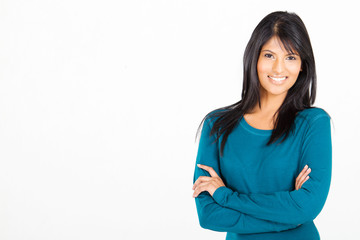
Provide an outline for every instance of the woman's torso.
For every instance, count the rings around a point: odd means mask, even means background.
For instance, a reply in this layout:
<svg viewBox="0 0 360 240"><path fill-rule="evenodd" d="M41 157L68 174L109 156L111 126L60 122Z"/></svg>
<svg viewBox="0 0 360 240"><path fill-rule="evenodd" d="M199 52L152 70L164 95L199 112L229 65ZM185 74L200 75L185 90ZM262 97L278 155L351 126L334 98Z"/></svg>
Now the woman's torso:
<svg viewBox="0 0 360 240"><path fill-rule="evenodd" d="M226 186L240 193L248 194L253 193L271 193L279 191L290 191L294 190L295 180L297 176L303 168L300 158L302 150L302 141L308 127L308 119L311 118L312 113L318 111L318 109L306 109L298 114L295 120L295 125L294 132L289 134L288 138L283 143L279 144L281 139L267 147L266 144L273 130L264 130L253 127L242 118L237 127L231 132L225 145L223 156L220 159L220 171L223 180ZM227 239L249 240L252 239L294 239L298 236L307 237L298 239L319 239L319 234L312 220L311 222L302 225L295 229L278 233L256 234L240 234L228 233ZM222 139L220 137L219 146Z"/></svg>

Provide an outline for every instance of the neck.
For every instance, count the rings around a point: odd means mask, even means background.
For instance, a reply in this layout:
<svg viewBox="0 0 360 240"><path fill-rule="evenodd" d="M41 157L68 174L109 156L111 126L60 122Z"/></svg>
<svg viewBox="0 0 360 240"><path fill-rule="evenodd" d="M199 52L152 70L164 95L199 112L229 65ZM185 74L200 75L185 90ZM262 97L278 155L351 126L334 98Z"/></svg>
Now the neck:
<svg viewBox="0 0 360 240"><path fill-rule="evenodd" d="M260 91L260 95L261 107L261 109L257 103L254 109L253 112L258 113L262 114L260 115L265 115L269 116L269 115L273 116L278 109L279 109L283 102L286 96L286 93L279 95L272 95L265 91Z"/></svg>

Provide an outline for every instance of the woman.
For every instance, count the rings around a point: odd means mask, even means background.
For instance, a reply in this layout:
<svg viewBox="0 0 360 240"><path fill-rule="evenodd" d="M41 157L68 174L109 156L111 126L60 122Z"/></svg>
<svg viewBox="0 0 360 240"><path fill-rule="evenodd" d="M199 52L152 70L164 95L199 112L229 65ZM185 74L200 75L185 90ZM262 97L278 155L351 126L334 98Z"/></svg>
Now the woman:
<svg viewBox="0 0 360 240"><path fill-rule="evenodd" d="M329 190L331 178L332 152L330 117L322 108L312 107L316 93L316 77L314 56L307 31L301 19L295 13L281 12L273 12L265 17L254 30L244 54L244 68L242 100L232 105L214 110L206 115L202 121L203 125L196 161L193 183L194 194L199 220L201 227L216 231L227 232L226 239L297 240L321 239L313 221L324 206Z"/></svg>

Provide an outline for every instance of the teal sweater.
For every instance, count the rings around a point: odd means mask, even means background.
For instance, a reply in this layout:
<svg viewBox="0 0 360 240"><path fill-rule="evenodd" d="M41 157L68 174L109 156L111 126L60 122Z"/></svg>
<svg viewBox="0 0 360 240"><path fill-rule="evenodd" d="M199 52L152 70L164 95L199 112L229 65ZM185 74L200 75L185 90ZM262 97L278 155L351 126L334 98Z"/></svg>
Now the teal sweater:
<svg viewBox="0 0 360 240"><path fill-rule="evenodd" d="M203 125L196 159L196 163L211 166L221 178L225 185L217 189L212 196L206 191L199 194L195 200L200 226L214 231L227 232L226 240L252 240L256 239L267 240L306 240L321 239L313 221L323 208L330 188L332 161L332 151L330 117L322 108L309 108L298 113L295 120L295 131L290 133L288 138L280 144L281 139L269 146L265 146L273 130L259 129L252 127L242 118L227 139L222 158L219 153L222 136L218 142L214 144L215 136L208 137L214 120L206 119ZM295 190L295 179L306 164L311 168L310 178L305 182L299 190ZM193 183L200 176L211 176L208 172L195 165Z"/></svg>

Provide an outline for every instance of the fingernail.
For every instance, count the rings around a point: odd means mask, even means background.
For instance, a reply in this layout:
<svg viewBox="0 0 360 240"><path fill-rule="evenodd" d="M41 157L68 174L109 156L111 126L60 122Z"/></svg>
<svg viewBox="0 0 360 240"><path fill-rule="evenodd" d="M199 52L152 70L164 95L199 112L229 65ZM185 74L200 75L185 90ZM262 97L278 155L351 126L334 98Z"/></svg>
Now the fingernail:
<svg viewBox="0 0 360 240"><path fill-rule="evenodd" d="M304 168L307 168L308 166L306 164Z"/></svg>
<svg viewBox="0 0 360 240"><path fill-rule="evenodd" d="M201 164L197 164L197 166L201 166Z"/></svg>

